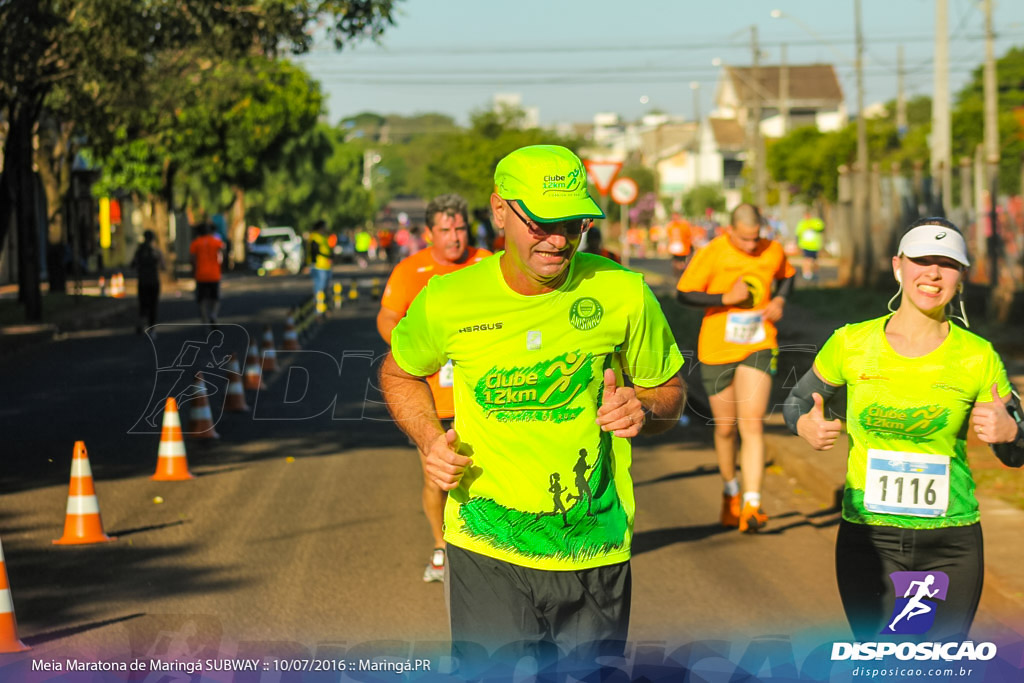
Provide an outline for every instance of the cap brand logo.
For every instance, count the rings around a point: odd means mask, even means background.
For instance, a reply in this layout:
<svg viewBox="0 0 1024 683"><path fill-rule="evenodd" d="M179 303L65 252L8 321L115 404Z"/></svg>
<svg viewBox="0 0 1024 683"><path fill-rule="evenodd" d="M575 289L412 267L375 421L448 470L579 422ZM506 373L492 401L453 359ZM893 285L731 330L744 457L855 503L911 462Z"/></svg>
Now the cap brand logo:
<svg viewBox="0 0 1024 683"><path fill-rule="evenodd" d="M936 234L935 237L936 240L940 240L946 237L947 233L946 232L943 232Z"/></svg>

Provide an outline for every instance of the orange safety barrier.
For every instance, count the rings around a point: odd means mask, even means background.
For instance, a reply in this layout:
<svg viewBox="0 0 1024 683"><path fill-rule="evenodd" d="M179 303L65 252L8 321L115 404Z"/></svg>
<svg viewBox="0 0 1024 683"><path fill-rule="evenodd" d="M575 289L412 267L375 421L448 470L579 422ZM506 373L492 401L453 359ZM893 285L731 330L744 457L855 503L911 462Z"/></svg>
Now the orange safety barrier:
<svg viewBox="0 0 1024 683"><path fill-rule="evenodd" d="M64 545L91 544L112 541L104 532L87 452L84 441L76 441L74 448L64 533L60 539L52 541L53 544Z"/></svg>
<svg viewBox="0 0 1024 683"><path fill-rule="evenodd" d="M172 397L167 397L162 425L161 438L159 446L157 468L151 479L157 481L179 481L192 479L193 475L188 471L186 452L182 434L180 417L176 400Z"/></svg>

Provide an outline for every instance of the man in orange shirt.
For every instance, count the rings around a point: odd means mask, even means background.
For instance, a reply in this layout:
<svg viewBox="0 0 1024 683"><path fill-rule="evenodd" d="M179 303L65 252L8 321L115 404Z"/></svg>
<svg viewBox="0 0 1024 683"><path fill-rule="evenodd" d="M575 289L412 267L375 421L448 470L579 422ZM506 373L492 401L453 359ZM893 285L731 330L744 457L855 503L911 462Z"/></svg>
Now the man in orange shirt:
<svg viewBox="0 0 1024 683"><path fill-rule="evenodd" d="M212 230L210 224L204 223L196 227L197 236L190 245L190 252L195 281L195 293L200 312L201 322L216 325L220 299L220 291L221 271L225 246L223 242Z"/></svg>
<svg viewBox="0 0 1024 683"><path fill-rule="evenodd" d="M684 271L692 253L692 233L690 224L681 218L679 214L673 213L671 222L667 225L668 251L671 256L674 273L678 276Z"/></svg>
<svg viewBox="0 0 1024 683"><path fill-rule="evenodd" d="M431 277L456 271L492 255L489 251L470 246L468 206L466 201L457 194L447 194L435 198L427 205L425 233L431 242L430 246L406 258L396 265L386 285L377 319L378 332L390 346L392 332L407 311L410 305ZM434 549L423 578L427 582L443 580L445 560L445 543L443 539L443 515L447 495L424 472L422 495L423 508L433 533ZM444 422L454 419L453 370L450 360L438 373L427 378L433 397L438 417ZM421 451L420 456L422 466L425 456Z"/></svg>
<svg viewBox="0 0 1024 683"><path fill-rule="evenodd" d="M781 243L759 237L762 219L757 207L741 203L731 214L731 227L696 253L677 285L679 301L685 305L706 308L697 343L702 383L707 393L714 420L714 444L724 485L721 521L724 526L738 527L741 532L756 532L769 521L761 508L761 489L764 467L763 422L777 365L778 344L775 323L782 317L785 300L792 288L795 269L787 262ZM741 444L739 451L743 480L742 508L736 475L737 427Z"/></svg>

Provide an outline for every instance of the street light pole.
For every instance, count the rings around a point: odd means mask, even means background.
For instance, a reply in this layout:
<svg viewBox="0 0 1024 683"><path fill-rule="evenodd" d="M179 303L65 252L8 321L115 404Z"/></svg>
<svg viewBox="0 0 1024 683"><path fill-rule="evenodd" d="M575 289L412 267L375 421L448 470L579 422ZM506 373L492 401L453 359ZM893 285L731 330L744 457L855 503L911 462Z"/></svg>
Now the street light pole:
<svg viewBox="0 0 1024 683"><path fill-rule="evenodd" d="M856 129L857 137L857 167L855 173L853 218L854 248L853 260L854 268L853 273L854 285L864 285L867 269L867 261L870 257L870 222L866 206L867 200L868 154L864 97L863 53L864 44L861 15L861 0L854 0L855 18L855 35L856 45L855 64L857 91L857 105L858 109Z"/></svg>
<svg viewBox="0 0 1024 683"><path fill-rule="evenodd" d="M931 148L931 172L933 184L937 182L941 193L944 215L949 216L952 208L952 185L951 140L948 45L948 0L936 0L935 45Z"/></svg>
<svg viewBox="0 0 1024 683"><path fill-rule="evenodd" d="M763 114L763 99L761 93L760 64L760 52L758 42L757 25L751 25L752 67L752 80L758 87L753 90L754 102L752 119L753 118L752 146L755 157L755 191L754 195L755 203L761 211L765 210L766 194L765 186L766 180L766 168L764 156L764 141L761 132L761 121Z"/></svg>
<svg viewBox="0 0 1024 683"><path fill-rule="evenodd" d="M987 186L989 194L989 229L986 259L988 266L989 284L994 285L998 284L996 259L998 184L998 171L1000 158L997 105L997 91L996 66L994 54L994 36L992 24L992 0L984 0L985 26L985 59L983 77L984 109L984 123L983 136ZM979 219L981 206L979 204Z"/></svg>

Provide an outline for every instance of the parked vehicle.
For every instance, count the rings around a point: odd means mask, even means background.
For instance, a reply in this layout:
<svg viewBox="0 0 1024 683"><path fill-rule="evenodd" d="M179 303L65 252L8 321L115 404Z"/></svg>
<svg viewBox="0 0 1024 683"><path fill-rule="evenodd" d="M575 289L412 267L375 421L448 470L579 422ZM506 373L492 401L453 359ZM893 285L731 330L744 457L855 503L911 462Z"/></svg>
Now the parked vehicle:
<svg viewBox="0 0 1024 683"><path fill-rule="evenodd" d="M335 257L339 263L355 263L356 257L354 243L350 235L346 231L338 234L336 243L333 250Z"/></svg>
<svg viewBox="0 0 1024 683"><path fill-rule="evenodd" d="M261 276L282 269L292 274L298 274L302 269L305 258L305 249L302 237L290 226L261 228L256 238L247 244L247 264L249 269Z"/></svg>

